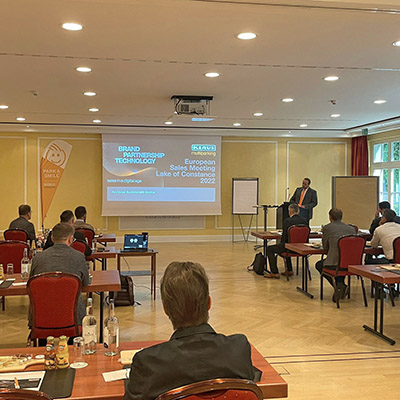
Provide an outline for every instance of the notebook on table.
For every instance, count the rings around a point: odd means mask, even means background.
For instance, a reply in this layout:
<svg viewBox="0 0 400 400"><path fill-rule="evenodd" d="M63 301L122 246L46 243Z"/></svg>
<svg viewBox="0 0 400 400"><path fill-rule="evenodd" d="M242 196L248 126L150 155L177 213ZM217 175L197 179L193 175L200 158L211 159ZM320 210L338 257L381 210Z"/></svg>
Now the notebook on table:
<svg viewBox="0 0 400 400"><path fill-rule="evenodd" d="M120 251L125 252L144 252L148 251L148 235L145 231L141 234L125 234L124 239L124 246L122 250Z"/></svg>

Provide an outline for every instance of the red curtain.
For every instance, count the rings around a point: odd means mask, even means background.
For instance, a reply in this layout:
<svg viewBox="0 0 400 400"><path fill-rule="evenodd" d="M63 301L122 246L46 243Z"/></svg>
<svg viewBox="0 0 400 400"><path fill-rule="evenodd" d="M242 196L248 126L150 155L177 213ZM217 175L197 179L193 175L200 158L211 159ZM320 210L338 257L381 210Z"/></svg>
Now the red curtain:
<svg viewBox="0 0 400 400"><path fill-rule="evenodd" d="M361 136L352 138L352 157L351 155L352 163L351 161L352 169L352 176L368 176L368 147L367 136Z"/></svg>

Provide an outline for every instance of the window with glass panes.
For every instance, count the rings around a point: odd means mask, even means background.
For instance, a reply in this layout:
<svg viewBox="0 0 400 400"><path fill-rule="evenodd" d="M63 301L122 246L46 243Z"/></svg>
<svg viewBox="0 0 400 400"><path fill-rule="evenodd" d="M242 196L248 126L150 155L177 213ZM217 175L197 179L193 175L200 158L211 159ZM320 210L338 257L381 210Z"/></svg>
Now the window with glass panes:
<svg viewBox="0 0 400 400"><path fill-rule="evenodd" d="M374 143L372 149L372 164L371 162L372 175L379 176L379 201L389 201L393 210L400 216L400 140L390 140L380 143Z"/></svg>

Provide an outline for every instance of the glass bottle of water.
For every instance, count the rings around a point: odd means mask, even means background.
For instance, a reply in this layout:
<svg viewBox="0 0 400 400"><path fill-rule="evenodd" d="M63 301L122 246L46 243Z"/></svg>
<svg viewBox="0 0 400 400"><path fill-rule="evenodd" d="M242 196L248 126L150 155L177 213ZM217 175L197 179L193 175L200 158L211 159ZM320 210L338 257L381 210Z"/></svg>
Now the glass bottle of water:
<svg viewBox="0 0 400 400"><path fill-rule="evenodd" d="M86 314L82 322L82 335L84 339L84 354L92 354L96 352L97 336L97 323L96 319L93 314L92 298L88 298L87 303Z"/></svg>
<svg viewBox="0 0 400 400"><path fill-rule="evenodd" d="M115 315L114 300L110 298L109 303L109 312L107 317L104 322L104 340L105 356L113 356L118 354L119 344L119 323L118 319Z"/></svg>
<svg viewBox="0 0 400 400"><path fill-rule="evenodd" d="M21 279L23 280L27 280L29 277L29 263L28 250L29 249L25 248L23 257L21 260Z"/></svg>

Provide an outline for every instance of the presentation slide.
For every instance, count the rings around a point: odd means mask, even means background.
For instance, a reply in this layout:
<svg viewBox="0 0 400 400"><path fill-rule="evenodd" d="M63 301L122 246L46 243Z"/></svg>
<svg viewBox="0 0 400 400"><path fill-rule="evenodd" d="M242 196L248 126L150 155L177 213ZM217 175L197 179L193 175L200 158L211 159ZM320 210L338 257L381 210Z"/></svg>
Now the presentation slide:
<svg viewBox="0 0 400 400"><path fill-rule="evenodd" d="M103 160L103 192L102 215L107 216L151 216L192 215L221 215L220 188L220 155L221 141L220 137L200 136L122 135L102 134Z"/></svg>

